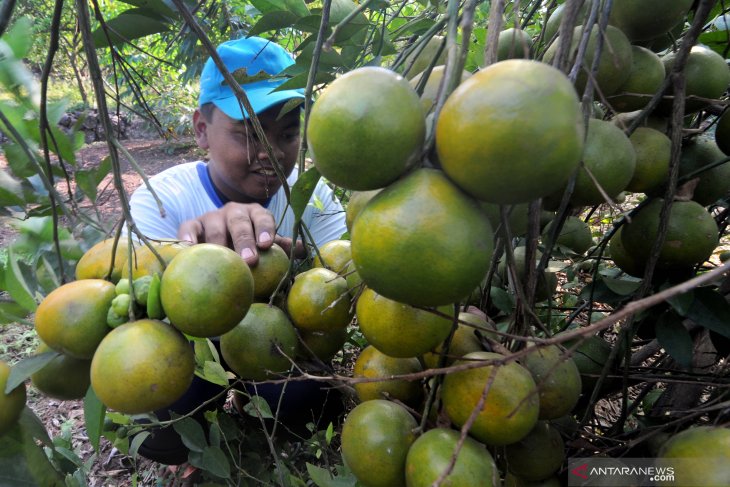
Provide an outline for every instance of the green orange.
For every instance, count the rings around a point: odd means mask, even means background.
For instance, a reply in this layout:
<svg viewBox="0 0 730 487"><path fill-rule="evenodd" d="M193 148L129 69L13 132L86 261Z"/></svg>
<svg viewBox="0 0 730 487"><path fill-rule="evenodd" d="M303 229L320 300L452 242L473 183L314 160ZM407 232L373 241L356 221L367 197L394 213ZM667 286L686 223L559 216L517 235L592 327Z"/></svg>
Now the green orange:
<svg viewBox="0 0 730 487"><path fill-rule="evenodd" d="M323 268L313 268L297 275L287 297L287 309L294 325L303 330L310 331L322 331L331 332L345 329L350 321L350 302L347 283L345 279L331 270Z"/></svg>
<svg viewBox="0 0 730 487"><path fill-rule="evenodd" d="M531 50L532 38L528 33L521 29L511 27L500 32L498 40L497 60L502 61L508 59L529 59L531 56Z"/></svg>
<svg viewBox="0 0 730 487"><path fill-rule="evenodd" d="M540 419L555 419L570 413L577 403L581 393L582 384L579 370L571 358L556 345L534 349L521 360L521 364L530 371L538 387L540 400Z"/></svg>
<svg viewBox="0 0 730 487"><path fill-rule="evenodd" d="M182 334L169 324L155 320L144 319L124 324L111 331L99 346L92 361L90 374L92 387L98 397L107 407L126 414L138 414L153 411L170 405L180 398L190 385L194 374L195 361L192 347Z"/></svg>
<svg viewBox="0 0 730 487"><path fill-rule="evenodd" d="M395 403L380 399L375 399L359 404L349 413L343 425L341 436L341 447L343 459L361 484L367 487L396 487L405 485L405 467L408 451L415 439L414 430L418 424L406 409Z"/></svg>
<svg viewBox="0 0 730 487"><path fill-rule="evenodd" d="M629 139L633 146L636 154L636 163L633 176L626 188L627 191L636 192L647 192L656 191L668 177L671 152L671 140L663 133L650 127L638 127L631 135Z"/></svg>
<svg viewBox="0 0 730 487"><path fill-rule="evenodd" d="M372 346L367 346L360 353L354 364L353 373L353 378L380 379L384 380L369 382L355 382L354 387L360 402L376 399L393 399L398 400L406 404L415 405L420 401L423 395L423 390L419 380L397 379L393 376L412 374L422 370L419 360L415 357L407 358L390 357Z"/></svg>
<svg viewBox="0 0 730 487"><path fill-rule="evenodd" d="M730 110L725 110L720 116L717 121L714 137L717 145L722 151L726 155L730 154L730 114L729 116Z"/></svg>
<svg viewBox="0 0 730 487"><path fill-rule="evenodd" d="M26 388L24 383L21 383L8 394L4 393L11 370L9 365L0 359L0 437L10 430L17 422L26 404Z"/></svg>
<svg viewBox="0 0 730 487"><path fill-rule="evenodd" d="M441 428L436 428L428 431L418 437L409 450L406 460L406 483L408 487L431 487L442 474L451 464L453 455L458 451L456 458L450 473L445 477L441 485L455 487L468 487L473 486L496 487L500 486L499 473L492 456L486 448L472 438L466 437L463 444L459 445L460 432L451 429Z"/></svg>
<svg viewBox="0 0 730 487"><path fill-rule="evenodd" d="M325 267L339 274L344 276L347 270L348 265L352 261L351 250L351 242L348 240L333 240L326 243L319 248L318 254L315 254L313 265L315 267Z"/></svg>
<svg viewBox="0 0 730 487"><path fill-rule="evenodd" d="M283 249L278 244L274 244L268 249L264 250L258 249L258 260L255 266L250 268L253 279L254 289L254 299L260 301L269 300L272 294L285 276L289 269L290 263L289 257Z"/></svg>
<svg viewBox="0 0 730 487"><path fill-rule="evenodd" d="M544 63L528 60L506 60L494 64L480 71L458 86L448 98L440 114L436 128L436 148L444 171L461 188L481 200L503 204L526 202L550 194L563 186L578 165L583 147L583 126L575 90L567 77L560 71Z"/></svg>
<svg viewBox="0 0 730 487"><path fill-rule="evenodd" d="M454 424L460 427L465 424L484 395L484 402L470 430L470 434L478 440L489 445L505 445L517 442L528 434L538 421L539 401L535 382L529 371L517 363L512 362L504 365L489 365L450 373L444 377L442 392L442 400L445 411ZM505 356L489 352L473 352L465 356L455 364L475 363L473 361L500 360Z"/></svg>
<svg viewBox="0 0 730 487"><path fill-rule="evenodd" d="M709 102L707 100L720 99L730 83L730 70L723 57L706 46L696 45L692 47L683 70L685 77L685 93L686 97L685 113L695 112L707 106ZM676 53L670 53L662 58L667 75L673 69ZM668 112L672 100L668 100L660 106L663 112Z"/></svg>
<svg viewBox="0 0 730 487"><path fill-rule="evenodd" d="M683 146L680 158L680 178L693 172L717 163L727 158L712 138L708 137L698 137ZM695 176L700 180L695 188L692 199L705 206L715 203L719 199L724 198L730 194L730 162L726 162L701 172Z"/></svg>
<svg viewBox="0 0 730 487"><path fill-rule="evenodd" d="M471 313L465 312L460 312L458 318L460 322L455 330L448 347L445 365L451 365L454 361L471 352L481 351L483 347L477 333L489 335L493 328L487 321ZM441 353L444 347L445 342L438 345L432 352L428 352L423 355L423 361L430 368L437 368ZM496 334L491 336L496 339ZM462 323L462 321L469 324Z"/></svg>
<svg viewBox="0 0 730 487"><path fill-rule="evenodd" d="M77 280L86 279L108 279L115 283L121 278L124 267L127 262L127 243L125 239L119 239L114 256L114 260L112 264L112 251L114 244L114 238L109 238L99 242L86 251L76 265L75 274Z"/></svg>
<svg viewBox="0 0 730 487"><path fill-rule="evenodd" d="M35 328L40 338L52 349L78 359L91 359L98 345L110 330L107 324L107 314L112 301L116 297L114 284L100 279L84 279L65 284L57 288L46 296L38 307L35 318Z"/></svg>
<svg viewBox="0 0 730 487"><path fill-rule="evenodd" d="M132 257L132 280L136 280L140 277L157 274L162 275L166 267L179 252L188 247L188 243L173 241L156 241L151 243L151 245L163 260L165 264L164 266L148 245L141 245L135 248ZM125 265L122 268L122 277L129 278L129 263L125 261Z"/></svg>
<svg viewBox="0 0 730 487"><path fill-rule="evenodd" d="M444 65L447 57L447 49L441 49L442 44L446 44L443 36L435 35L428 39L423 47L414 44L413 50L407 55L402 64L403 69L407 69L406 78L411 79L424 71L430 65Z"/></svg>
<svg viewBox="0 0 730 487"><path fill-rule="evenodd" d="M612 109L619 112L628 112L642 109L646 106L653 96L661 87L664 81L665 75L664 65L657 54L643 47L637 46L632 46L632 66L628 77L617 90L617 94L608 98L608 102Z"/></svg>
<svg viewBox="0 0 730 487"><path fill-rule="evenodd" d="M539 421L531 432L519 441L505 447L505 462L509 471L519 478L528 481L540 481L549 478L559 470L565 459L565 445L559 432L548 423L544 421Z"/></svg>
<svg viewBox="0 0 730 487"><path fill-rule="evenodd" d="M349 72L332 82L318 99L311 112L307 133L307 140L315 165L323 176L336 185L355 190L371 190L383 187L392 182L407 170L419 157L426 133L425 118L419 97L403 77L390 70L379 67L362 67Z"/></svg>
<svg viewBox="0 0 730 487"><path fill-rule="evenodd" d="M626 250L623 243L622 236L623 227L620 227L614 234L609 241L608 248L610 257L616 266L618 267L624 272L632 276L639 277L643 276L644 270L644 265L629 254Z"/></svg>
<svg viewBox="0 0 730 487"><path fill-rule="evenodd" d="M387 298L417 306L439 306L453 303L467 296L480 283L488 268L493 248L493 236L490 224L476 201L459 190L441 171L426 168L416 170L379 193L363 209L354 224L352 232L352 257L358 273L367 286Z"/></svg>
<svg viewBox="0 0 730 487"><path fill-rule="evenodd" d="M573 216L568 216L565 221L557 237L555 243L563 246L578 254L584 254L593 244L592 232L589 225L580 218ZM554 220L542 230L542 241L546 245L551 234Z"/></svg>
<svg viewBox="0 0 730 487"><path fill-rule="evenodd" d="M378 190L362 191L353 191L350 196L346 210L346 224L348 231L352 232L352 227L355 219L367 202L380 191L379 188Z"/></svg>
<svg viewBox="0 0 730 487"><path fill-rule="evenodd" d="M160 294L162 306L171 323L182 332L195 337L211 337L221 335L235 327L245 316L253 300L254 281L248 266L236 252L226 247L213 244L204 243L192 246L180 251L170 263L162 276Z"/></svg>
<svg viewBox="0 0 730 487"><path fill-rule="evenodd" d="M47 363L43 368L31 375L32 385L42 393L47 396L62 400L69 400L80 399L84 397L90 385L90 372L91 360L77 359L66 355L60 354ZM42 341L35 351L36 355L53 350Z"/></svg>
<svg viewBox="0 0 730 487"><path fill-rule="evenodd" d="M721 427L701 426L696 426L683 431L673 436L662 446L658 455L658 461L663 465L676 466L675 471L675 479L676 485L688 485L719 486L726 485L730 475L730 429Z"/></svg>
<svg viewBox="0 0 730 487"><path fill-rule="evenodd" d="M633 41L653 39L668 32L684 19L693 3L693 0L643 0L639 2L632 0L614 0L609 21L613 25L619 28Z"/></svg>

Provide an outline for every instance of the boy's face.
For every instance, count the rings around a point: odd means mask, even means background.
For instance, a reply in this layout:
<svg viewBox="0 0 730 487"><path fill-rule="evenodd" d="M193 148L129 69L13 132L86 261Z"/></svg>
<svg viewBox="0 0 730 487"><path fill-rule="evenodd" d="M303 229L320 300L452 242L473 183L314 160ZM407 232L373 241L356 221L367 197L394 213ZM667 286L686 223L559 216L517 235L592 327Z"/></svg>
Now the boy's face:
<svg viewBox="0 0 730 487"><path fill-rule="evenodd" d="M193 119L197 144L204 149L208 149L210 160L209 165L210 175L217 189L232 201L244 203L261 202L274 195L281 185L263 144L258 139L249 120L238 121L227 116L216 107L208 119L197 109ZM295 166L301 141L300 126L300 110L292 110L277 120L282 105L277 105L259 114L258 117L274 155L278 161L285 175L289 175Z"/></svg>

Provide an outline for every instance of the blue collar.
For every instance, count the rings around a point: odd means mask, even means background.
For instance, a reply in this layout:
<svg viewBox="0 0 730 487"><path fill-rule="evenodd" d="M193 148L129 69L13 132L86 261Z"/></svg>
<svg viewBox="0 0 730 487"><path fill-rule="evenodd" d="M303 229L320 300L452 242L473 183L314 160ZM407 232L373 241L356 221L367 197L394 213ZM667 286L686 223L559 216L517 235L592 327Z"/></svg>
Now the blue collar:
<svg viewBox="0 0 730 487"><path fill-rule="evenodd" d="M207 164L201 161L197 165L196 167L199 178L207 194L216 207L220 208L230 201L225 195L216 188L211 179ZM260 203L264 207L267 209L273 197L271 197Z"/></svg>

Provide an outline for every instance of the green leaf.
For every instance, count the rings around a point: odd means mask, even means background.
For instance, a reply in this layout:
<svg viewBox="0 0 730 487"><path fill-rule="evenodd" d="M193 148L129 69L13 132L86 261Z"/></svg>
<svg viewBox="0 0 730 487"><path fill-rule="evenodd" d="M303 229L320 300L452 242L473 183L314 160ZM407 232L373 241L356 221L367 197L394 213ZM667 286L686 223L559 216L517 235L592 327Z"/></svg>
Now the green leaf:
<svg viewBox="0 0 730 487"><path fill-rule="evenodd" d="M259 396L255 395L251 396L249 402L244 405L243 410L248 414L253 417L258 418L259 416L265 419L272 419L273 417L270 407L267 401Z"/></svg>
<svg viewBox="0 0 730 487"><path fill-rule="evenodd" d="M7 173L5 169L1 169L0 172L0 206L23 206L25 203L24 195L22 186L20 182Z"/></svg>
<svg viewBox="0 0 730 487"><path fill-rule="evenodd" d="M13 175L20 178L27 178L36 174L28 155L17 143L7 143L2 146L2 149L8 162L8 165L12 171Z"/></svg>
<svg viewBox="0 0 730 487"><path fill-rule="evenodd" d="M26 309L14 302L0 302L0 324L15 323L27 317L29 313Z"/></svg>
<svg viewBox="0 0 730 487"><path fill-rule="evenodd" d="M132 5L136 7L141 7L153 10L161 15L172 17L176 17L179 15L178 12L170 7L165 0L121 0L125 3ZM190 2L183 2L187 3L189 8L191 7Z"/></svg>
<svg viewBox="0 0 730 487"><path fill-rule="evenodd" d="M692 339L687 329L683 326L681 317L672 312L665 312L657 321L655 325L656 336L659 343L675 360L681 366L685 368L690 368L692 364L693 346Z"/></svg>
<svg viewBox="0 0 730 487"><path fill-rule="evenodd" d="M5 280L5 285L9 294L17 303L27 310L33 312L37 308L37 304L21 270L19 264L20 257L15 254L11 245L8 249L8 265L6 269Z"/></svg>
<svg viewBox="0 0 730 487"><path fill-rule="evenodd" d="M285 5L287 10L295 14L299 17L303 17L304 16L309 15L309 10L303 0L284 0Z"/></svg>
<svg viewBox="0 0 730 487"><path fill-rule="evenodd" d="M259 12L264 13L269 13L267 12L286 10L287 8L286 4L286 0L250 0L250 2Z"/></svg>
<svg viewBox="0 0 730 487"><path fill-rule="evenodd" d="M139 448L147 437L148 437L152 434L148 431L142 431L134 436L129 446L128 454L130 457L135 458L137 454Z"/></svg>
<svg viewBox="0 0 730 487"><path fill-rule="evenodd" d="M28 486L59 487L65 486L62 477L53 467L41 446L37 444L33 434L27 431L22 421L0 437L0 485L18 487Z"/></svg>
<svg viewBox="0 0 730 487"><path fill-rule="evenodd" d="M606 287L618 295L623 296L627 296L633 293L641 286L642 282L640 279L628 278L620 279L616 278L602 277L603 281Z"/></svg>
<svg viewBox="0 0 730 487"><path fill-rule="evenodd" d="M350 472L350 475L333 477L330 471L321 467L316 466L307 462L306 464L307 472L314 483L319 487L354 487L358 484L356 478Z"/></svg>
<svg viewBox="0 0 730 487"><path fill-rule="evenodd" d="M689 291L689 292L668 298L667 301L674 310L681 316L686 316L689 311L692 304L694 300L694 290Z"/></svg>
<svg viewBox="0 0 730 487"><path fill-rule="evenodd" d="M85 170L80 170L76 172L75 177L77 183L79 187L83 192L92 202L96 202L97 194L97 188L99 184L109 173L111 169L111 159L108 155L101 162L98 167Z"/></svg>
<svg viewBox="0 0 730 487"><path fill-rule="evenodd" d="M189 456L189 461L191 465L207 471L220 478L230 478L230 464L225 454L220 448L208 446L201 452L192 451Z"/></svg>
<svg viewBox="0 0 730 487"><path fill-rule="evenodd" d="M291 78L276 88L273 92L304 88L307 86L308 74L306 71ZM329 73L323 72L318 72L315 77L315 84L321 84L328 83L334 80L335 76Z"/></svg>
<svg viewBox="0 0 730 487"><path fill-rule="evenodd" d="M697 288L695 291L695 298L687 313L683 316L690 319L699 325L711 330L726 337L730 337L730 304L717 291L710 288Z"/></svg>
<svg viewBox="0 0 730 487"><path fill-rule="evenodd" d="M321 176L316 167L312 166L299 177L291 189L291 197L290 202L295 217L295 221L300 221L311 197Z"/></svg>
<svg viewBox="0 0 730 487"><path fill-rule="evenodd" d="M514 298L505 290L499 287L491 286L489 294L491 299L493 303L498 309L506 314L510 314L515 306Z"/></svg>
<svg viewBox="0 0 730 487"><path fill-rule="evenodd" d="M164 32L170 29L171 25L170 21L152 9L146 8L134 8L123 12L116 17L105 22L108 29L109 40L100 26L95 30L92 35L94 42L96 48L109 47L109 41L114 45L120 45L139 38L158 33Z"/></svg>
<svg viewBox="0 0 730 487"><path fill-rule="evenodd" d="M50 351L39 354L26 357L13 366L8 377L4 392L6 394L13 390L27 380L32 375L41 369L52 360L60 355L57 351Z"/></svg>
<svg viewBox="0 0 730 487"><path fill-rule="evenodd" d="M707 46L722 56L729 42L729 31L715 31L713 32L705 32L699 36L699 42Z"/></svg>
<svg viewBox="0 0 730 487"><path fill-rule="evenodd" d="M212 383L226 387L229 385L228 375L220 363L213 361L207 361L204 363L203 378Z"/></svg>
<svg viewBox="0 0 730 487"><path fill-rule="evenodd" d="M330 445L332 440L334 436L334 426L332 422L330 422L326 430L325 434L325 438L327 445Z"/></svg>
<svg viewBox="0 0 730 487"><path fill-rule="evenodd" d="M207 443L203 429L197 421L191 418L187 417L173 423L173 428L180 436L185 446L193 452L202 452L207 447Z"/></svg>
<svg viewBox="0 0 730 487"><path fill-rule="evenodd" d="M19 422L25 433L35 440L39 440L48 447L54 445L43 423L30 408L26 407L23 410L20 417Z"/></svg>
<svg viewBox="0 0 730 487"><path fill-rule="evenodd" d="M26 57L32 46L34 37L34 31L32 23L32 20L27 17L20 17L2 38L8 45L11 49L15 58L22 59Z"/></svg>
<svg viewBox="0 0 730 487"><path fill-rule="evenodd" d="M296 14L283 10L278 11L273 11L264 14L251 29L248 34L249 37L258 35L265 32L273 30L278 30L284 28L293 26L299 18Z"/></svg>
<svg viewBox="0 0 730 487"><path fill-rule="evenodd" d="M97 454L99 451L100 438L104 428L104 420L106 412L106 408L95 393L92 387L89 387L84 398L84 410L85 424L89 440Z"/></svg>

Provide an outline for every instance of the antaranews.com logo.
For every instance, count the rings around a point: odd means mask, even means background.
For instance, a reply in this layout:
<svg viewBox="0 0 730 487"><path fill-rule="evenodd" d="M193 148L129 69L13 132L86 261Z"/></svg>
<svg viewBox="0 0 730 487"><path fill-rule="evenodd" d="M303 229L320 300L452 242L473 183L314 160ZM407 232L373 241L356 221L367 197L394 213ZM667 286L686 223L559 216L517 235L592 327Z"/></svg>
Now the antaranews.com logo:
<svg viewBox="0 0 730 487"><path fill-rule="evenodd" d="M568 483L569 487L588 486L599 487L603 486L650 487L726 487L730 478L730 469L727 476L702 478L702 472L712 472L717 473L716 468L724 469L729 468L725 459L717 458L681 458L662 459L640 458L598 458L570 458L568 472ZM697 477L698 464L706 466L700 468L700 478ZM720 483L712 479L725 478Z"/></svg>

